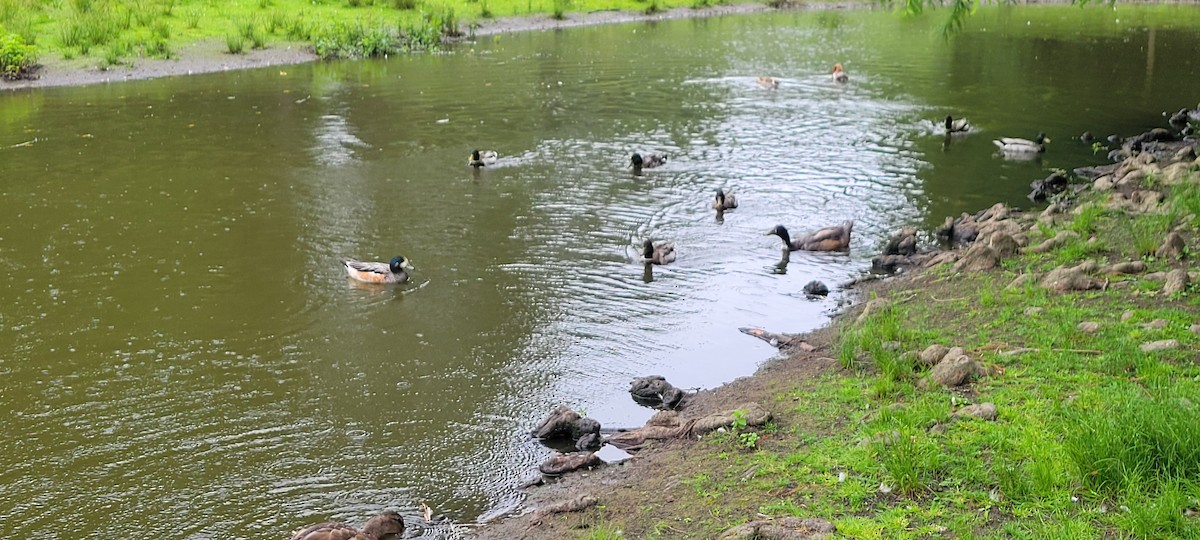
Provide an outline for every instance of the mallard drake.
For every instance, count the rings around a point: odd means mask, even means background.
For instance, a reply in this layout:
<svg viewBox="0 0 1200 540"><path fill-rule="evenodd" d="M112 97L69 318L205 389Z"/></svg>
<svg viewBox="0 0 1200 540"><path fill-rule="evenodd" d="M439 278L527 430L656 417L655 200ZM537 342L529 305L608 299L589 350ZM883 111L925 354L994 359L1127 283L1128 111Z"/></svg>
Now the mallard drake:
<svg viewBox="0 0 1200 540"><path fill-rule="evenodd" d="M718 189L713 203L711 207L719 212L726 210L737 208L738 205L736 197L732 192L726 193L722 189Z"/></svg>
<svg viewBox="0 0 1200 540"><path fill-rule="evenodd" d="M779 88L780 82L776 79L772 77L768 76L759 76L757 79L757 84L761 87L768 90L774 90Z"/></svg>
<svg viewBox="0 0 1200 540"><path fill-rule="evenodd" d="M1033 157L1045 151L1044 144L1050 142L1043 132L1039 132L1034 140L1018 138L1001 138L992 141L1006 157Z"/></svg>
<svg viewBox="0 0 1200 540"><path fill-rule="evenodd" d="M489 150L487 151L481 151L475 148L471 154L468 161L468 165L476 168L480 167L493 165L498 162L498 156L497 152Z"/></svg>
<svg viewBox="0 0 1200 540"><path fill-rule="evenodd" d="M827 227L805 234L793 240L784 225L778 225L765 233L767 235L775 235L780 237L790 251L804 250L809 251L839 251L846 250L849 246L853 224L853 221L849 220L840 225Z"/></svg>
<svg viewBox="0 0 1200 540"><path fill-rule="evenodd" d="M967 133L971 128L969 123L965 118L953 119L951 115L947 115L944 121L944 125L946 133Z"/></svg>
<svg viewBox="0 0 1200 540"><path fill-rule="evenodd" d="M676 260L676 254L674 250L674 244L666 242L653 242L647 238L643 245L643 261L647 264L654 264L661 265L668 264Z"/></svg>
<svg viewBox="0 0 1200 540"><path fill-rule="evenodd" d="M313 525L296 532L291 536L291 540L381 540L396 537L404 531L404 520L396 511L386 511L368 520L361 531L347 524L338 522L326 522Z"/></svg>
<svg viewBox="0 0 1200 540"><path fill-rule="evenodd" d="M842 64L838 63L833 66L832 77L834 81L840 83L844 83L848 82L848 76L843 69Z"/></svg>
<svg viewBox="0 0 1200 540"><path fill-rule="evenodd" d="M341 261L350 277L366 283L405 283L409 278L407 271L413 271L414 269L409 260L402 256L395 256L389 263L377 262L364 262L351 259L345 259Z"/></svg>
<svg viewBox="0 0 1200 540"><path fill-rule="evenodd" d="M666 154L652 153L648 154L644 157L638 153L633 153L630 160L630 165L635 171L639 171L644 168L646 169L655 168L664 165L667 160Z"/></svg>

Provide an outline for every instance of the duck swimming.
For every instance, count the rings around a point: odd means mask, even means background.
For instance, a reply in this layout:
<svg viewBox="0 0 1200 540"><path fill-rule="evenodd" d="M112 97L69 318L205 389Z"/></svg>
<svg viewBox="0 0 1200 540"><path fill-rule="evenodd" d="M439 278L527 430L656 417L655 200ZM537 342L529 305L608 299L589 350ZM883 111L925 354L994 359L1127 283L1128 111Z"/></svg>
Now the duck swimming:
<svg viewBox="0 0 1200 540"><path fill-rule="evenodd" d="M644 169L656 168L665 164L667 160L666 154L652 153L648 154L644 157L638 153L633 153L630 160L630 166L636 171Z"/></svg>
<svg viewBox="0 0 1200 540"><path fill-rule="evenodd" d="M673 243L661 242L655 243L648 239L643 243L643 261L647 264L666 265L676 260L676 256Z"/></svg>
<svg viewBox="0 0 1200 540"><path fill-rule="evenodd" d="M397 512L388 511L371 518L360 531L347 524L338 522L326 522L313 525L296 532L291 536L291 540L380 540L397 536L404 531L404 520Z"/></svg>
<svg viewBox="0 0 1200 540"><path fill-rule="evenodd" d="M732 192L726 193L722 189L718 189L713 203L712 204L712 208L720 212L731 209L737 208L738 204L735 196Z"/></svg>
<svg viewBox="0 0 1200 540"><path fill-rule="evenodd" d="M768 76L759 76L757 79L757 84L761 87L768 90L774 90L779 88L780 82L776 79L772 77Z"/></svg>
<svg viewBox="0 0 1200 540"><path fill-rule="evenodd" d="M350 277L362 282L371 283L405 283L410 277L407 271L415 270L408 259L402 256L396 256L389 263L377 262L364 262L351 259L345 259L341 261Z"/></svg>
<svg viewBox="0 0 1200 540"><path fill-rule="evenodd" d="M846 250L849 245L853 225L853 221L849 220L840 225L827 227L800 236L793 240L784 225L778 225L764 234L780 236L789 251L839 251Z"/></svg>
<svg viewBox="0 0 1200 540"><path fill-rule="evenodd" d="M967 133L971 128L969 123L965 118L953 119L951 115L946 115L944 122L945 132L949 134Z"/></svg>
<svg viewBox="0 0 1200 540"><path fill-rule="evenodd" d="M1030 159L1045 151L1044 144L1050 142L1043 132L1039 132L1034 140L1018 138L1001 138L993 141L1003 155L1008 158L1019 159Z"/></svg>
<svg viewBox="0 0 1200 540"><path fill-rule="evenodd" d="M838 83L844 83L848 82L848 76L843 70L842 64L838 63L833 66L832 75L833 80Z"/></svg>
<svg viewBox="0 0 1200 540"><path fill-rule="evenodd" d="M476 168L486 166L495 165L498 161L498 153L490 150L482 152L476 148L471 154L468 161L468 165Z"/></svg>

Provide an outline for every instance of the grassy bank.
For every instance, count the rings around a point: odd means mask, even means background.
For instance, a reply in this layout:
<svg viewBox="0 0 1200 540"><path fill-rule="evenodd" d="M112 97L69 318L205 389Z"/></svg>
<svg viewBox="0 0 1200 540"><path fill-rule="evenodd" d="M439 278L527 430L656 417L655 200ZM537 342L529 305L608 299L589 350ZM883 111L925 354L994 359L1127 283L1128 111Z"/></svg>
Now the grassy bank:
<svg viewBox="0 0 1200 540"><path fill-rule="evenodd" d="M1196 283L1165 293L1164 272L1184 270L1200 244L1200 159L1169 181L1158 167L1111 190L1088 190L1055 215L1016 217L1026 248L985 272L956 272L949 263L868 287L869 305L809 339L817 350L793 354L781 365L826 365L819 375L786 380L777 373L755 376L772 390L742 391L740 398L761 399L776 415L765 430L734 429L655 454L653 448L628 472L609 473L600 468L590 479L568 480L570 492L590 491L602 500L598 510L544 520L526 538L716 538L729 528L752 521L795 516L831 520L838 538L1142 538L1200 538L1200 296ZM960 347L982 367L970 383L950 388L929 382L931 370L919 354L932 344ZM1089 288L1058 293L1022 276L1046 276L1049 270L1086 261L1104 264L1142 262L1146 268L1128 275L1091 271ZM1161 193L1164 200L1148 210L1131 211L1119 202L1140 191ZM1184 238L1181 256L1155 254L1172 230ZM970 404L995 403L997 417L985 420L964 414ZM1062 242L1044 251L1028 248L1058 235ZM1166 348L1148 352L1142 348L1156 342Z"/></svg>
<svg viewBox="0 0 1200 540"><path fill-rule="evenodd" d="M704 7L741 0L234 0L0 0L0 64L7 66L40 58L92 58L100 68L129 63L139 57L170 58L186 44L204 40L223 40L229 53L237 54L253 48L271 47L285 42L312 45L320 56L327 58L371 56L437 46L444 37L467 34L481 21L498 17L540 15L563 18L573 13L613 10L650 13L676 7Z"/></svg>

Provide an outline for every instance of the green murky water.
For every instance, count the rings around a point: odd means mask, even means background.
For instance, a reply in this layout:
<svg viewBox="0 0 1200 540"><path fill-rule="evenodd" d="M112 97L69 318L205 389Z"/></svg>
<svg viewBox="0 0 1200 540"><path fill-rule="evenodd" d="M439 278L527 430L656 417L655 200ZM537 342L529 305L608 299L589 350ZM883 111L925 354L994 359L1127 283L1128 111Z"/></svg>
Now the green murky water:
<svg viewBox="0 0 1200 540"><path fill-rule="evenodd" d="M861 272L889 232L908 223L927 229L945 216L1002 201L1021 205L1029 183L1051 169L1103 162L1075 138L1082 132L1131 134L1162 122L1159 113L1200 102L1200 9L1104 7L985 8L948 44L933 36L937 15L912 22L881 12L793 13L623 25L487 38L445 54L270 69L120 84L0 93L0 394L6 450L0 458L0 526L7 535L102 536L149 530L180 538L282 538L299 525L330 517L359 522L383 507L400 508L417 523L419 501L465 523L516 503L515 482L548 454L524 435L554 404L569 403L612 427L639 424L650 415L625 393L632 377L660 373L680 387L710 387L751 372L774 350L736 331L742 325L797 332L823 323L840 298L811 302L800 291L812 278L835 284ZM761 234L777 222L802 231L847 219L857 220L850 254L796 254L783 264L777 239ZM398 287L358 287L347 281L336 259L348 256L384 261L401 253L417 265L414 283ZM1033 135L1042 129L1055 140L1040 162L1006 162L992 155L991 137ZM644 273L635 248L646 237L676 241L679 263ZM930 122L949 114L968 117L979 130L946 146ZM666 151L671 162L638 178L622 166L632 151ZM736 190L742 206L718 222L707 205L717 187ZM464 164L473 147L498 149L500 165L475 172ZM834 62L846 64L852 83L835 86L827 73ZM783 81L773 93L754 84L765 73Z"/></svg>

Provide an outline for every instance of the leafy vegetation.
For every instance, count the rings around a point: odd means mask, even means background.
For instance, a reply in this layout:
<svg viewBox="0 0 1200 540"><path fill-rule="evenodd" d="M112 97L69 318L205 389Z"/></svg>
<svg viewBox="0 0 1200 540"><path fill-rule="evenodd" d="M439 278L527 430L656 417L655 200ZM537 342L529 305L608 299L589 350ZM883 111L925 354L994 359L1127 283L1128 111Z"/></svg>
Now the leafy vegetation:
<svg viewBox="0 0 1200 540"><path fill-rule="evenodd" d="M37 55L35 47L26 43L25 38L18 34L5 32L4 27L0 27L0 76L9 79L18 79L31 76L36 66Z"/></svg>

